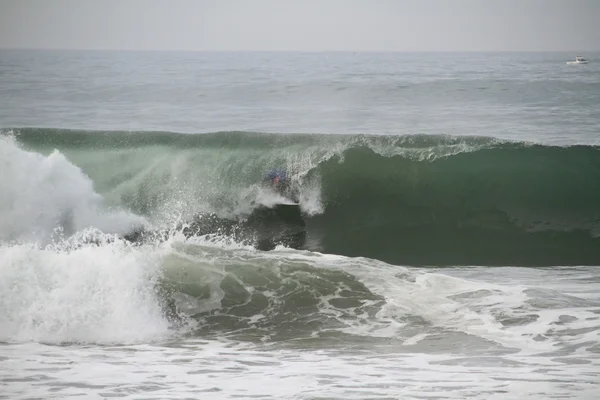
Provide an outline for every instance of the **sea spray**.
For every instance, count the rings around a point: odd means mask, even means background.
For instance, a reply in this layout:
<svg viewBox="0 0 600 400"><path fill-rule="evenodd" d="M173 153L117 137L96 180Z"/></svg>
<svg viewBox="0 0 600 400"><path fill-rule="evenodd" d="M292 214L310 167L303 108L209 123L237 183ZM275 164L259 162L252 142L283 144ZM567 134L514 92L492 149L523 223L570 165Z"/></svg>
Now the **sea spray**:
<svg viewBox="0 0 600 400"><path fill-rule="evenodd" d="M12 136L0 136L0 241L32 240L48 242L58 227L63 234L70 235L86 228L93 227L109 233L125 233L136 227L144 224L144 218L119 209L110 209L104 206L102 196L94 190L94 184L79 167L73 164L58 150L54 150L47 156L22 149Z"/></svg>
<svg viewBox="0 0 600 400"><path fill-rule="evenodd" d="M4 245L0 247L0 341L10 342L85 343L127 343L144 342L166 338L171 334L170 325L165 313L164 302L158 295L157 287L162 273L160 268L164 250L157 247L134 247L122 241L115 240L97 244L82 245L75 249L62 249L58 246L40 247L36 244Z"/></svg>

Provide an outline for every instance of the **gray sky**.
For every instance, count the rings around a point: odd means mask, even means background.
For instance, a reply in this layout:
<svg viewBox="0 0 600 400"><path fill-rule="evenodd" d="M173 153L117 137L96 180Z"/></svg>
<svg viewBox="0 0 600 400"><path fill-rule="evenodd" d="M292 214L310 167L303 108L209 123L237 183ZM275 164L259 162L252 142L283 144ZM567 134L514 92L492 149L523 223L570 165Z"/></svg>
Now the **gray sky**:
<svg viewBox="0 0 600 400"><path fill-rule="evenodd" d="M353 51L540 51L552 50L585 51L600 50L600 0L170 0L0 0L0 48L130 49L157 50L261 50L316 51L338 50Z"/></svg>

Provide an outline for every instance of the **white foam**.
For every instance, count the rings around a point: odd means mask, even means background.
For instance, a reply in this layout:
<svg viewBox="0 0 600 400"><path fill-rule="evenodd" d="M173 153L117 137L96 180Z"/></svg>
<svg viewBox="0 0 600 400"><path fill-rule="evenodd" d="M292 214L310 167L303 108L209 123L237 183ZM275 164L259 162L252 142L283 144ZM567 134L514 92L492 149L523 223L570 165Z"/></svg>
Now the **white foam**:
<svg viewBox="0 0 600 400"><path fill-rule="evenodd" d="M239 192L236 208L233 215L248 215L257 207L262 206L271 208L279 204L284 204L291 203L289 199L274 191L261 185L254 184ZM302 211L308 215L314 215L323 213L324 209L321 197L320 179L313 179L302 183L297 183L299 189L298 192L299 196L298 203Z"/></svg>
<svg viewBox="0 0 600 400"><path fill-rule="evenodd" d="M564 365L541 359L504 364L502 360L490 357L481 360L458 358L456 363L448 363L450 355L393 353L387 354L319 349L307 351L285 350L260 346L226 343L214 340L188 340L176 346L159 346L141 345L122 347L56 348L35 344L3 347L5 377L14 378L4 391L11 398L120 397L126 390L130 396L152 399L178 398L229 399L243 398L284 399L326 398L331 399L421 399L425 398L448 399L497 399L548 398L597 399L599 379L596 364L582 364Z"/></svg>
<svg viewBox="0 0 600 400"><path fill-rule="evenodd" d="M96 343L115 343L145 342L168 336L169 323L164 317L156 287L160 274L162 250L143 247L130 247L125 242L115 241L100 246L92 245L83 246L75 250L61 251L54 248L41 248L33 244L25 244L0 247L0 341L19 342L31 341L56 343L67 342Z"/></svg>
<svg viewBox="0 0 600 400"><path fill-rule="evenodd" d="M340 269L355 276L373 292L385 297L385 303L373 321L350 323L344 331L353 335L402 339L405 345L413 345L426 338L429 334L423 334L422 329L410 329L410 322L406 322L407 317L420 317L432 327L480 338L490 343L495 343L506 349L520 350L522 355L553 351L567 343L574 345L583 343L598 334L596 329L589 333L585 332L598 326L592 306L561 305L555 309L543 309L529 304L533 295L528 294L528 289L553 284L549 281L537 280L526 285L515 283L508 284L492 282L488 279L473 280L450 276L446 273L429 270L420 270L395 266L365 258L354 258L303 251L296 251L279 247L272 253L262 255L266 257L279 257L309 263L317 268ZM499 269L482 268L487 276L495 277ZM575 317L574 321L566 323L560 321L561 314ZM582 333L564 335L560 333L582 328ZM525 318L524 322L502 323L513 318ZM586 301L593 300L586 294ZM449 268L438 271L453 271ZM528 317L536 319L527 321Z"/></svg>
<svg viewBox="0 0 600 400"><path fill-rule="evenodd" d="M16 240L24 241L33 240L44 242L49 239L58 227L68 235L89 227L95 227L105 232L124 233L136 226L144 224L143 218L121 210L109 210L104 208L102 197L94 191L93 182L76 166L68 161L57 149L47 156L21 149L11 136L0 136L0 222L0 242Z"/></svg>

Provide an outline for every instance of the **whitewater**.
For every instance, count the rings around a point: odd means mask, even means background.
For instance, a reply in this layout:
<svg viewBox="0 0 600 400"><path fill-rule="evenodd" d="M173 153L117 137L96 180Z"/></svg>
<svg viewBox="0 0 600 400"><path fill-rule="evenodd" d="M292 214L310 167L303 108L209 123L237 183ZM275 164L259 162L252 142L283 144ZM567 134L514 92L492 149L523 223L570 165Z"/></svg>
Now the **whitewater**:
<svg viewBox="0 0 600 400"><path fill-rule="evenodd" d="M1 51L0 64L0 399L62 398L344 399L447 398L505 399L532 398L596 399L600 393L600 272L600 171L597 66L577 70L565 68L561 53L468 55L352 54L251 54ZM299 205L306 224L306 240L297 246L278 245L268 252L219 230L208 234L186 236L184 227L199 216L242 224L262 207L271 207L282 199L259 184L267 170L285 167L300 192ZM141 229L152 234L142 241L131 240L129 233Z"/></svg>

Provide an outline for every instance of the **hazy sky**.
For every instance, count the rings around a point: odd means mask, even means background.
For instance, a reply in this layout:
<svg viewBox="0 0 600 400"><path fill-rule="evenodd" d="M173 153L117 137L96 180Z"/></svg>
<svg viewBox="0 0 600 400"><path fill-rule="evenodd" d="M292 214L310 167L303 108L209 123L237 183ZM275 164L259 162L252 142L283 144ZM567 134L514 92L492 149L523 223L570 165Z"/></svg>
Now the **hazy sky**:
<svg viewBox="0 0 600 400"><path fill-rule="evenodd" d="M304 51L340 50L355 51L537 51L554 50L583 51L600 50L600 0L169 0L0 0L0 48L150 49L167 50L271 50Z"/></svg>

